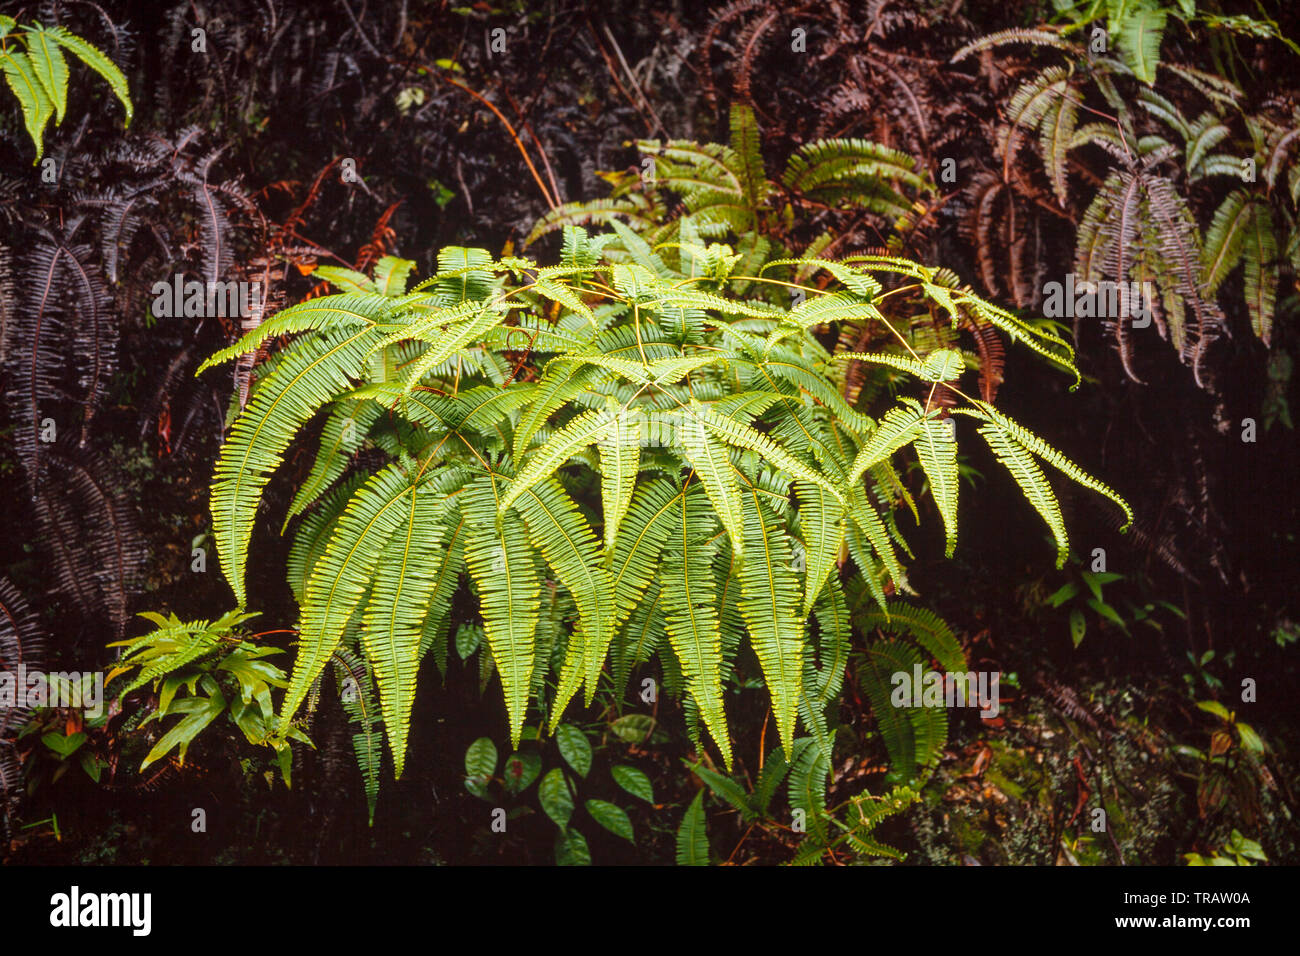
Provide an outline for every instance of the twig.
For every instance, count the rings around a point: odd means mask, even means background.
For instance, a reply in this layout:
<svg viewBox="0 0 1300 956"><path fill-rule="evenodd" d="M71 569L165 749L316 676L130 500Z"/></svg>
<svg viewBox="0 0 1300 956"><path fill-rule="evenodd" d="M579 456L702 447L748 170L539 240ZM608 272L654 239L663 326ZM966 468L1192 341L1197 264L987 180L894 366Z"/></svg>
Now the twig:
<svg viewBox="0 0 1300 956"><path fill-rule="evenodd" d="M347 13L355 28L362 42L365 46L373 55L382 59L384 58L384 54L380 52L363 29L359 21L346 0L339 0Z"/></svg>
<svg viewBox="0 0 1300 956"><path fill-rule="evenodd" d="M551 187L551 192L558 202L562 198L559 190L546 152L526 115L520 108L507 88L503 86L503 91L507 99L518 116L523 127L530 136L539 153Z"/></svg>
<svg viewBox="0 0 1300 956"><path fill-rule="evenodd" d="M615 38L608 26L602 23L602 29L605 35L609 40L619 61L623 68L632 86L645 105L650 114L654 118L656 130L662 135L667 136L666 129L654 108L642 91Z"/></svg>
<svg viewBox="0 0 1300 956"><path fill-rule="evenodd" d="M469 94L489 108L505 127L519 151L551 210L558 208L558 204L542 179L514 127L499 109L484 96L466 85L433 69L425 67L426 73Z"/></svg>
<svg viewBox="0 0 1300 956"><path fill-rule="evenodd" d="M612 79L619 91L646 124L647 135L653 132L654 128L650 118L646 117L641 106L628 92L619 79L617 71L607 52L593 24L587 21L596 42L596 46L606 64Z"/></svg>

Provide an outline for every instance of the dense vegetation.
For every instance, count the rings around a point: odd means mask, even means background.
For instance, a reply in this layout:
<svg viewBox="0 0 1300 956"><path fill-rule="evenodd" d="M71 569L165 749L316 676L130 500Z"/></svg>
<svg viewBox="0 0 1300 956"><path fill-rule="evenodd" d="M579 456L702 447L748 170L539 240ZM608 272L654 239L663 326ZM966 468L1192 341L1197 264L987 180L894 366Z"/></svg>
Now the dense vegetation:
<svg viewBox="0 0 1300 956"><path fill-rule="evenodd" d="M1254 863L1296 862L1296 648L1293 362L1300 267L1300 92L1284 85L1300 60L1295 14L1285 5L1200 0L1056 3L615 4L312 6L230 0L211 4L10 4L0 22L0 56L7 82L0 191L0 357L4 391L0 673L59 672L87 688L105 671L103 711L0 696L0 836L21 862ZM921 672L971 675L958 699L922 699ZM916 700L899 701L899 677L916 674Z"/></svg>

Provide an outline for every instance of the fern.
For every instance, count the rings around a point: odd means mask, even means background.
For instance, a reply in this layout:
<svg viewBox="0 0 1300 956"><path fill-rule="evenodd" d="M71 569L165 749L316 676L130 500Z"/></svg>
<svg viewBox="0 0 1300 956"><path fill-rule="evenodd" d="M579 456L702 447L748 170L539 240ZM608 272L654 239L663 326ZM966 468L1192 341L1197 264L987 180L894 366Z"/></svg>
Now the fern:
<svg viewBox="0 0 1300 956"><path fill-rule="evenodd" d="M121 103L125 112L125 124L129 126L133 113L126 80L116 65L94 45L61 27L45 27L38 23L19 25L13 17L0 16L0 64L10 90L19 102L27 132L36 150L35 165L43 155L45 129L50 119L54 118L56 126L63 121L67 106L69 70L62 51L66 50L101 76Z"/></svg>
<svg viewBox="0 0 1300 956"><path fill-rule="evenodd" d="M619 232L618 242L607 245L611 255L634 259L633 246L643 241L677 249L680 272L692 277L701 273L690 263L700 239L735 239L735 250L722 246L730 268L743 261L756 266L785 254L775 235L783 231L781 211L772 201L782 190L812 202L871 212L887 227L911 212L917 197L935 198L936 186L911 156L875 142L858 139L823 139L800 147L788 161L778 180L769 180L759 149L760 136L753 109L739 104L730 109L730 145L674 141L641 140L636 144L653 169L653 177L645 182L633 174L604 174L615 186L610 198L563 205L541 218L528 237L526 246L565 226L609 224ZM680 212L670 212L667 195L681 198ZM704 269L724 281L716 267Z"/></svg>
<svg viewBox="0 0 1300 956"><path fill-rule="evenodd" d="M953 548L957 532L957 446L935 410L906 395L878 421L845 403L831 358L802 318L770 300L780 284L756 275L748 299L728 290L728 247L692 241L675 267L653 247L622 231L622 250L571 225L564 230L564 264L544 273L554 288L537 295L538 265L521 259L494 261L480 250L444 249L436 275L406 291L407 265L387 262L370 286L336 275L351 290L288 308L208 362L228 361L274 334L291 336L229 431L212 488L214 524L223 569L241 605L247 594L249 540L264 487L292 444L318 415L326 418L315 463L292 503L290 579L301 606L299 650L280 717L282 735L340 649L357 648L373 672L379 706L365 735L381 724L398 774L403 771L418 665L428 651L445 661L456 582L468 578L483 621L483 674L499 675L513 743L518 746L533 700L555 728L579 693L588 704L611 668L621 686L635 664L659 656L669 689L683 696L692 732L711 741L726 766L733 760L724 697L742 643L752 648L771 699L779 744L791 748L802 723L818 746L799 776L809 793L822 786L831 748L824 708L836 695L852 629L844 581L888 607L884 587L908 588L895 543L893 458L910 444L921 462ZM1072 369L1067 345L949 283L941 272L900 257L860 256L848 261L798 260L785 264L844 278L815 296L869 299L895 274L920 279L920 295L951 322L986 314ZM968 360L953 348L933 348L913 359L865 352L926 394L959 383ZM501 375L517 329L531 330L535 382ZM1115 494L1022 429L1015 440L1102 494ZM388 463L350 479L350 454L365 444L386 454ZM1019 428L984 402L954 408L1004 430ZM943 728L925 724L913 735L926 755ZM572 632L557 633L556 601L571 609ZM587 507L587 488L599 489L599 507ZM840 570L840 549L846 543L853 561ZM819 620L815 642L809 638L809 615ZM1025 490L1041 506L1041 486Z"/></svg>

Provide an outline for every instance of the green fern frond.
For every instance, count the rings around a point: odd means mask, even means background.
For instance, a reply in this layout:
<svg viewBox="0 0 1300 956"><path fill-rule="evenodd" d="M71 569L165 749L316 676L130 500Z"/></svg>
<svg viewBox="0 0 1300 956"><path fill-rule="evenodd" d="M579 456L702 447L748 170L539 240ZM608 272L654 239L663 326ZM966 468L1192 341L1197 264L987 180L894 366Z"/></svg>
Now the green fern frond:
<svg viewBox="0 0 1300 956"><path fill-rule="evenodd" d="M235 423L222 450L215 469L211 497L214 533L225 575L241 607L246 601L245 570L246 555L262 491L296 434L321 406L335 399L350 383L350 378L361 374L362 364L380 335L371 327L316 334L309 341L296 343L276 369L263 381Z"/></svg>
<svg viewBox="0 0 1300 956"><path fill-rule="evenodd" d="M1082 48L1064 38L1060 33L1047 29L1011 28L986 35L960 48L950 59L950 63L958 63L975 53L1009 44L1027 44L1037 46L1048 46L1073 54L1082 55Z"/></svg>
<svg viewBox="0 0 1300 956"><path fill-rule="evenodd" d="M451 470L422 485L413 485L408 492L411 500L399 524L381 553L363 620L362 641L375 676L396 777L400 778L403 772L410 716L414 702L424 626L428 607L438 585L437 567L428 558L441 550L446 530L441 522L464 481L464 474Z"/></svg>
<svg viewBox="0 0 1300 956"><path fill-rule="evenodd" d="M342 639L350 618L358 609L373 586L385 547L401 526L408 525L415 495L411 478L400 461L384 468L359 488L340 517L326 551L314 567L304 594L301 615L299 649L283 708L281 729L285 729Z"/></svg>
<svg viewBox="0 0 1300 956"><path fill-rule="evenodd" d="M472 530L466 546L465 561L478 591L486 639L502 683L508 715L512 745L518 748L531 687L535 634L540 612L540 583L537 573L538 560L519 516L500 507L501 490L495 477L489 476L470 484L461 507Z"/></svg>
<svg viewBox="0 0 1300 956"><path fill-rule="evenodd" d="M788 747L793 744L796 715L802 688L802 668L805 624L797 612L800 606L798 580L791 568L791 554L788 537L752 488L743 494L746 556L740 571L743 597L740 608L749 631L750 641L762 668L772 700L773 713L780 741Z"/></svg>
<svg viewBox="0 0 1300 956"><path fill-rule="evenodd" d="M590 706L614 633L615 607L612 580L601 559L598 539L574 502L554 478L533 484L518 497L520 511L527 525L530 538L558 579L573 597L578 609L578 627L570 639L580 647L580 657L569 656L574 663L567 681L563 676L552 714L552 727L556 725L580 681L585 683L585 704Z"/></svg>
<svg viewBox="0 0 1300 956"><path fill-rule="evenodd" d="M732 755L722 695L722 644L716 600L716 587L711 560L716 547L712 542L716 522L698 495L680 495L672 499L676 521L667 544L661 574L667 633L686 683L686 691L697 706L707 728L722 755L725 764L730 770Z"/></svg>
<svg viewBox="0 0 1300 956"><path fill-rule="evenodd" d="M1138 79L1149 85L1154 84L1157 67L1160 61L1160 48L1166 24L1167 11L1155 5L1138 5L1124 17L1117 34L1121 53L1125 61Z"/></svg>
<svg viewBox="0 0 1300 956"><path fill-rule="evenodd" d="M946 533L946 556L952 558L956 544L959 480L956 442L947 422L934 419L927 419L921 423L922 432L912 441L929 482L931 492L943 520Z"/></svg>

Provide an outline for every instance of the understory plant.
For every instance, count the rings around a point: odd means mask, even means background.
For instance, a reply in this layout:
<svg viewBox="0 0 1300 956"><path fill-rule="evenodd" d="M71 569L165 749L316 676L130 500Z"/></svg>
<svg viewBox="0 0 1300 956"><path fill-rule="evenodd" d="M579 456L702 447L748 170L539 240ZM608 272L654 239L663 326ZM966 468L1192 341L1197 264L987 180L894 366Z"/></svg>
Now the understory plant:
<svg viewBox="0 0 1300 956"><path fill-rule="evenodd" d="M318 269L342 291L286 308L203 365L207 369L290 335L257 370L246 405L237 413L216 468L210 503L222 569L240 607L247 601L248 549L265 486L293 443L324 413L317 455L284 520L295 525L287 572L300 606L298 651L281 710L280 737L292 735L303 706L339 647L354 647L374 674L383 729L396 775L403 773L418 671L427 655L443 666L454 624L453 596L462 582L472 598L504 697L511 740L516 749L531 705L553 733L579 693L585 705L608 682L620 699L633 668L656 657L668 691L682 699L691 734L730 767L734 756L722 689L738 676L758 677L767 690L780 747L793 754L799 725L829 760L825 708L839 693L853 630L846 593L864 592L890 620L890 594L911 592L899 552L908 553L896 505L920 514L894 463L909 446L925 472L950 556L958 541L958 421L972 424L1048 524L1062 563L1069 549L1063 517L1040 460L1129 510L1119 495L991 404L960 391L967 362L955 349L885 351L831 354L817 333L849 319L892 327L887 280L931 299L955 324L973 314L1070 371L1073 351L1062 339L946 282L940 271L891 255L772 260L751 276L736 271L741 257L724 243L680 242L654 248L615 222L627 261L611 261L605 249L615 238L568 226L557 265L452 246L439 252L437 274L408 288L413 263L388 256L373 274ZM850 357L906 377L877 416L858 410L843 399L844 369ZM776 277L799 269L830 274L822 289ZM792 308L785 290L794 285L807 297ZM934 401L941 386L961 400Z"/></svg>

